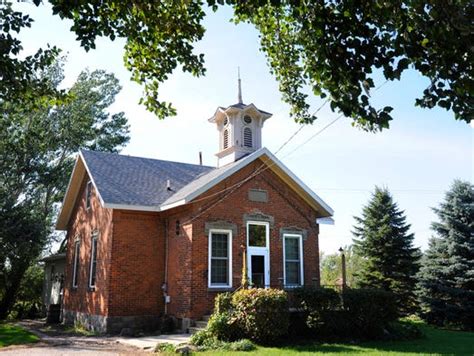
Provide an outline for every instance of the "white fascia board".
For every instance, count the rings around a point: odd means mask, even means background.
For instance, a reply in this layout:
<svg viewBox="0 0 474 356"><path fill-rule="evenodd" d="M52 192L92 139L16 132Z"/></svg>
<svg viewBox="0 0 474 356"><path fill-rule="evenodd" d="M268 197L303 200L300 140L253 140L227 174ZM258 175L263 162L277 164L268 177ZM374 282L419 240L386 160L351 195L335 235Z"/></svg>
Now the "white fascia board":
<svg viewBox="0 0 474 356"><path fill-rule="evenodd" d="M222 174L218 176L204 185L200 188L191 193L182 200L185 204L191 201L214 186L232 175L265 153L266 148L262 148L247 156L242 159L233 167L229 169Z"/></svg>
<svg viewBox="0 0 474 356"><path fill-rule="evenodd" d="M161 210L159 206L148 206L134 205L122 204L107 203L103 204L104 208L112 209L127 210L142 211L157 212Z"/></svg>
<svg viewBox="0 0 474 356"><path fill-rule="evenodd" d="M327 204L294 174L279 160L265 147L264 147L242 159L233 167L204 185L200 188L191 193L183 199L166 205L162 205L160 209L161 211L189 203L195 198L202 194L214 186L232 175L261 156L266 155L286 174L293 180L324 209L329 215L333 215L334 213L333 209Z"/></svg>
<svg viewBox="0 0 474 356"><path fill-rule="evenodd" d="M70 175L69 180L65 195L64 194L63 200L61 204L61 209L56 220L55 228L58 229L58 224L63 213L64 213L63 208L64 210L65 201L69 198L69 194L71 187L72 181L75 174L77 174L79 160L80 156L78 155L75 162L71 176Z"/></svg>
<svg viewBox="0 0 474 356"><path fill-rule="evenodd" d="M326 203L313 191L303 182L290 170L267 149L263 148L262 150L265 150L270 159L274 161L277 166L281 169L291 178L299 185L320 205L330 214L328 215L333 215L334 213L333 209Z"/></svg>
<svg viewBox="0 0 474 356"><path fill-rule="evenodd" d="M182 199L172 203L160 206L159 209L159 211L163 211L168 210L172 208L186 204L186 199Z"/></svg>
<svg viewBox="0 0 474 356"><path fill-rule="evenodd" d="M316 219L316 223L322 225L335 225L335 220L331 217L326 217L322 218L318 218Z"/></svg>

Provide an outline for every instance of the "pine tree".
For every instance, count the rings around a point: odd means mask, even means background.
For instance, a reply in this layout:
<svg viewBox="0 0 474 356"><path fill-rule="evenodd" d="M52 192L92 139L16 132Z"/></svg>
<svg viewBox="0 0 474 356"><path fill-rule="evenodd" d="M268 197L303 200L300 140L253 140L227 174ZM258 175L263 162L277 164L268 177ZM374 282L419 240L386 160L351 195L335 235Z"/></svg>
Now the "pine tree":
<svg viewBox="0 0 474 356"><path fill-rule="evenodd" d="M422 309L422 314L428 322L440 325L453 325L470 330L474 330L474 187L470 182L455 181L451 189L447 192L444 200L438 208L433 209L438 217L439 221L432 224L432 229L437 235L430 240L429 247L422 260L422 265L418 274L419 282L417 291Z"/></svg>
<svg viewBox="0 0 474 356"><path fill-rule="evenodd" d="M356 284L360 287L382 289L394 293L397 299L398 309L401 314L408 314L415 310L416 301L414 290L416 283L415 277L419 267L418 263L420 256L419 249L413 246L414 235L409 233L410 225L406 223L406 218L403 211L399 210L388 190L376 187L369 204L363 208L362 217L355 217L356 225L353 232L354 237L354 252L363 258L361 269L356 275Z"/></svg>

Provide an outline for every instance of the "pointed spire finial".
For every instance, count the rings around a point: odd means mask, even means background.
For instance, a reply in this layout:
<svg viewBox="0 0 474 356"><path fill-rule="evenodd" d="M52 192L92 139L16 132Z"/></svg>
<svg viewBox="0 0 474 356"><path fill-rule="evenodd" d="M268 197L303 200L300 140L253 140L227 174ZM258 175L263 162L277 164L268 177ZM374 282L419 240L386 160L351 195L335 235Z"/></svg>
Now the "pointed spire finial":
<svg viewBox="0 0 474 356"><path fill-rule="evenodd" d="M238 103L242 104L243 103L242 98L241 82L240 73L240 67L238 67Z"/></svg>

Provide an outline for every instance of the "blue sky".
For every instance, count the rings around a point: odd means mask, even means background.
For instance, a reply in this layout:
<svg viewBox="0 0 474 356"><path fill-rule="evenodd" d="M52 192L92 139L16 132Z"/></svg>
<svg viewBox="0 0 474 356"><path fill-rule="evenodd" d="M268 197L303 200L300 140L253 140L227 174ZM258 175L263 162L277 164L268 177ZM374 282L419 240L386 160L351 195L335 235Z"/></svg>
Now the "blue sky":
<svg viewBox="0 0 474 356"><path fill-rule="evenodd" d="M399 205L405 212L415 234L415 244L425 249L430 235L430 223L436 218L430 208L438 205L447 189L455 178L473 181L474 173L473 150L473 129L465 123L455 121L452 113L441 109L426 110L414 107L414 102L429 82L414 71L404 73L401 81L387 83L372 95L372 100L380 107L387 105L394 107L391 129L375 134L361 131L352 127L349 119L343 118L316 137L290 154L294 149L339 115L324 107L320 112L318 121L304 128L278 155L284 163L335 210L335 226L321 226L320 247L324 252L335 252L340 246L350 244L353 216L360 214L362 207L368 200L375 185L388 187ZM217 130L207 120L218 106L230 105L237 101L236 73L239 65L241 70L244 103L254 102L259 108L273 113L273 117L266 122L262 135L264 145L274 152L300 127L289 119L289 107L282 102L277 83L269 72L264 54L259 51L258 33L249 25L230 23L231 11L227 7L209 15L205 18L206 36L196 47L196 51L205 53L207 73L204 78L195 78L178 69L162 87L161 99L171 101L178 110L178 116L160 121L138 104L143 88L129 80L130 75L123 65L123 40L99 39L96 50L86 53L69 30L71 23L52 16L49 4L38 7L27 3L14 4L17 9L29 13L35 20L31 29L21 32L25 56L48 43L60 47L68 56L64 86L70 86L83 69L105 69L116 74L124 88L111 108L112 112L125 111L131 126L131 141L122 153L133 155L193 163L198 163L198 152L203 151L204 164L215 165L218 146ZM321 100L312 97L311 103L314 110L322 104ZM375 78L377 86L383 82L380 78Z"/></svg>

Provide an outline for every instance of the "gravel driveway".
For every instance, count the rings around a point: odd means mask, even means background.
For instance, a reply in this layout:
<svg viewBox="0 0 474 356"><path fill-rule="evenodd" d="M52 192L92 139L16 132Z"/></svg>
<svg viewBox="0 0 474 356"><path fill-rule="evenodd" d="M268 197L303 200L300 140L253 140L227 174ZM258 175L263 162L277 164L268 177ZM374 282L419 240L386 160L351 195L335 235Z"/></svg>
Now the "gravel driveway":
<svg viewBox="0 0 474 356"><path fill-rule="evenodd" d="M31 321L21 321L16 324L38 335L42 339L39 343L17 346L11 346L0 349L0 356L11 355L24 355L28 356L45 355L49 356L64 355L94 355L107 356L130 355L150 355L150 353L130 346L124 345L118 342L115 337L109 337L103 336L99 337L93 336L84 336L62 333L60 329L55 329L44 332L44 322L35 320Z"/></svg>

